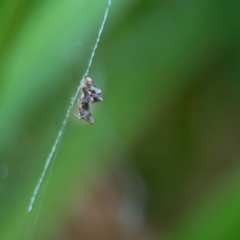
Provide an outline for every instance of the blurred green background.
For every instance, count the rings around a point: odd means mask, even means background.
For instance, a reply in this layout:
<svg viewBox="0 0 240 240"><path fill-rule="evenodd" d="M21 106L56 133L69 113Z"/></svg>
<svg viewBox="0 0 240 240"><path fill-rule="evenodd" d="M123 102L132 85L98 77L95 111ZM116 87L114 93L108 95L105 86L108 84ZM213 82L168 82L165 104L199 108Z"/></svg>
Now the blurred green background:
<svg viewBox="0 0 240 240"><path fill-rule="evenodd" d="M98 239L111 240L148 240L152 239L169 240L240 240L240 80L240 2L217 0L173 0L165 1L131 0L113 0L105 27L89 73L97 87L102 88L104 101L90 107L96 123L89 125L72 115L78 111L75 103L62 137L50 164L31 212L27 212L28 205L45 163L58 134L70 103L86 70L108 4L108 0L0 0L0 240L30 239L73 240L77 239L92 240Z"/></svg>

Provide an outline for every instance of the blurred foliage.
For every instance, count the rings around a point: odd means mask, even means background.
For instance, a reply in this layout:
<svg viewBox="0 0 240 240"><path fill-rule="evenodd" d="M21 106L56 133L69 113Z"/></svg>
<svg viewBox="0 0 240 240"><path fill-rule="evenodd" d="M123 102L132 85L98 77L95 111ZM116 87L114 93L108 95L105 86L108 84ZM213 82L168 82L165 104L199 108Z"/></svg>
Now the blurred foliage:
<svg viewBox="0 0 240 240"><path fill-rule="evenodd" d="M113 1L109 14L89 75L103 91L104 102L92 107L95 124L91 126L79 120L71 114L57 151L53 158L31 213L26 212L35 186L41 174L46 160L60 129L71 100L87 67L107 5L107 0L72 1L34 0L0 0L0 189L0 240L21 239L56 239L75 213L76 205L84 209L96 186L101 185L103 177L120 170L124 175L129 167L131 177L124 180L130 194L135 196L136 204L142 201L143 195L135 180L140 177L146 197L144 201L144 216L146 227L151 234L146 234L144 239L202 239L206 240L239 239L240 203L239 179L240 131L240 47L239 43L240 29L239 23L240 1L191 0L149 1L145 0L123 1ZM134 239L125 237L104 239ZM72 112L77 112L76 106Z"/></svg>

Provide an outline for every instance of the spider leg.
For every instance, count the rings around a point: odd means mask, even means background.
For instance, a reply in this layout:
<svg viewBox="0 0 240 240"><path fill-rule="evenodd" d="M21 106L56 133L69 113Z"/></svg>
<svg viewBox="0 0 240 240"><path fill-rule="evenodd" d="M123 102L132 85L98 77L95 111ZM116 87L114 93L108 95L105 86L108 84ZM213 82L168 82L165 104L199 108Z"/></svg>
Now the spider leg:
<svg viewBox="0 0 240 240"><path fill-rule="evenodd" d="M81 119L80 116L75 113L73 113L77 118Z"/></svg>

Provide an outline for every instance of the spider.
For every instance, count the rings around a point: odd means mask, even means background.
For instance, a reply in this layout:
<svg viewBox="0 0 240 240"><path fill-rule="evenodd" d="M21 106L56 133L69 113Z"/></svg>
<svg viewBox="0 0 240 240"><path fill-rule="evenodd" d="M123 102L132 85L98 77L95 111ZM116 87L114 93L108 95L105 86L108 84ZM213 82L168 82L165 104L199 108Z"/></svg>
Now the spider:
<svg viewBox="0 0 240 240"><path fill-rule="evenodd" d="M90 103L94 103L103 101L103 99L101 95L101 90L97 88L96 87L90 77L85 76L83 79L83 80L80 87L81 93L82 93L80 99L78 99L78 101L79 115L75 114L79 119L83 119L89 123L93 125L94 121L92 117L90 112L89 105Z"/></svg>

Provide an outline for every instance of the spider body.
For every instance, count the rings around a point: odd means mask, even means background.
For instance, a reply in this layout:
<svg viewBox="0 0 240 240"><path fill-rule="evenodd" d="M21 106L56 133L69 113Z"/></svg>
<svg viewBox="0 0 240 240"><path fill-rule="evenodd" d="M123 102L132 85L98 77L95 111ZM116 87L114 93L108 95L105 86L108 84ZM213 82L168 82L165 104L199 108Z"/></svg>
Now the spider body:
<svg viewBox="0 0 240 240"><path fill-rule="evenodd" d="M83 119L90 123L91 124L95 123L94 122L93 118L91 116L89 105L91 103L99 102L103 101L103 99L101 95L101 90L97 88L96 87L90 77L84 77L82 82L80 88L82 94L80 98L78 101L79 115L74 114L80 119Z"/></svg>

